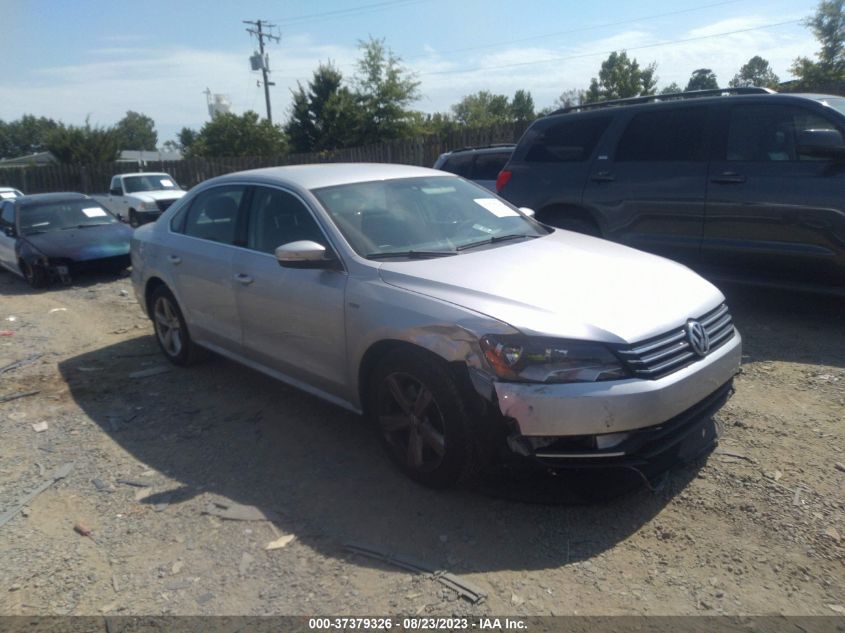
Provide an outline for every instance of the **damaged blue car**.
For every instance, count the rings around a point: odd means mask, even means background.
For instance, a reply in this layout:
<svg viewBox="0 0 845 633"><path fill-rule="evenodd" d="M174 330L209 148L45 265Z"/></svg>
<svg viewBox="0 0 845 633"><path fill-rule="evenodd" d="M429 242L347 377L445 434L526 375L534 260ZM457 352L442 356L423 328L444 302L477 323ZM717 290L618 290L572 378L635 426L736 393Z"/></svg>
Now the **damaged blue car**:
<svg viewBox="0 0 845 633"><path fill-rule="evenodd" d="M129 267L129 245L133 230L119 221L99 203L87 196L77 193L51 193L32 195L3 200L0 209L0 266L23 277L34 288L42 288L57 278L66 284L78 273L90 270L118 271Z"/></svg>

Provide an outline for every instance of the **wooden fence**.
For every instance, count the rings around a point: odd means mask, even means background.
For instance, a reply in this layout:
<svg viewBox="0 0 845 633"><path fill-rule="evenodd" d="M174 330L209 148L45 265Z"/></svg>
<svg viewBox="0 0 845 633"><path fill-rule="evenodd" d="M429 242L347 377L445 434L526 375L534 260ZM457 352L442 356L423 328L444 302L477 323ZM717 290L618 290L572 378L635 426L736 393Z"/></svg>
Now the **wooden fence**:
<svg viewBox="0 0 845 633"><path fill-rule="evenodd" d="M211 177L242 170L283 165L331 162L376 162L431 166L441 153L463 147L516 142L527 127L526 122L482 128L470 128L443 135L429 135L417 138L403 139L359 147L315 153L295 154L277 157L231 157L187 159L179 161L147 162L141 167L136 163L119 162L84 165L69 165L61 164L41 166L7 167L0 169L0 186L15 187L27 193L39 193L59 191L76 191L89 194L107 191L112 175L137 171L163 171L172 175L181 186L187 189Z"/></svg>

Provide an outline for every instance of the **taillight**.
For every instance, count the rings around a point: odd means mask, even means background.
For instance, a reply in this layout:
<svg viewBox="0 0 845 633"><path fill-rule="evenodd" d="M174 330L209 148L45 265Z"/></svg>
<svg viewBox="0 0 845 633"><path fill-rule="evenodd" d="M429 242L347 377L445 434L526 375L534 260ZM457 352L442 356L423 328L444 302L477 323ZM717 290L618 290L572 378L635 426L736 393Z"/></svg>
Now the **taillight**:
<svg viewBox="0 0 845 633"><path fill-rule="evenodd" d="M501 191L510 180L512 176L512 172L509 170L502 170L498 175L496 182L496 188L497 192L501 192Z"/></svg>

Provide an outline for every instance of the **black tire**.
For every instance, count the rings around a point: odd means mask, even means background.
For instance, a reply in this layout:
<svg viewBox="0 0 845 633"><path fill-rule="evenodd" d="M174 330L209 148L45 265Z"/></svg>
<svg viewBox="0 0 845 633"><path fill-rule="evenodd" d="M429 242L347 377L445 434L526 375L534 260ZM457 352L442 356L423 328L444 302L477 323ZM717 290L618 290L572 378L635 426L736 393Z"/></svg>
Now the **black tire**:
<svg viewBox="0 0 845 633"><path fill-rule="evenodd" d="M473 423L464 399L446 363L428 353L411 349L397 349L387 354L377 365L371 377L368 410L388 454L404 473L421 484L434 488L444 488L471 481L480 469L481 462L477 439L473 434Z"/></svg>
<svg viewBox="0 0 845 633"><path fill-rule="evenodd" d="M550 225L562 229L580 233L595 237L601 237L601 232L598 226L593 222L589 220L580 218L563 216L565 217L551 218L546 222Z"/></svg>
<svg viewBox="0 0 845 633"><path fill-rule="evenodd" d="M178 366L187 366L199 361L203 356L203 350L192 341L185 319L174 296L166 286L160 286L154 290L150 299L150 316L153 322L157 341L161 350L169 361Z"/></svg>
<svg viewBox="0 0 845 633"><path fill-rule="evenodd" d="M40 289L47 286L49 279L46 271L41 266L27 262L22 260L19 265L26 281L33 289Z"/></svg>
<svg viewBox="0 0 845 633"><path fill-rule="evenodd" d="M136 228L140 227L140 222L137 213L134 209L129 209L129 217L128 222L131 227Z"/></svg>

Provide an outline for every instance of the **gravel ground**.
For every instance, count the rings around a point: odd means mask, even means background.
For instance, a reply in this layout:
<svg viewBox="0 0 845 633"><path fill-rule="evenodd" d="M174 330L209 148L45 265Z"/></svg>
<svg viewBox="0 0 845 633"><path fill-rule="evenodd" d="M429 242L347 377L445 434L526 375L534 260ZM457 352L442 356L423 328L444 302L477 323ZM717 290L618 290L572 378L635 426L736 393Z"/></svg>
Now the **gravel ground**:
<svg viewBox="0 0 845 633"><path fill-rule="evenodd" d="M507 500L481 491L434 492L417 486L390 467L369 427L356 417L229 361L214 359L186 370L169 366L158 353L150 325L136 306L128 278L95 276L37 293L6 272L0 282L0 398L38 390L37 394L0 403L0 515L70 462L73 470L34 498L0 530L0 614L248 614L608 614L845 614L845 312L842 300L732 287L726 293L745 342L745 358L734 397L718 416L726 431L717 453L673 471L659 491L641 486L611 500L587 504L521 502L518 485ZM481 604L473 604L431 579L345 551L348 542L364 543L457 574L488 594ZM219 513L256 511L264 513L248 521L223 519ZM270 542L288 543L268 551Z"/></svg>

